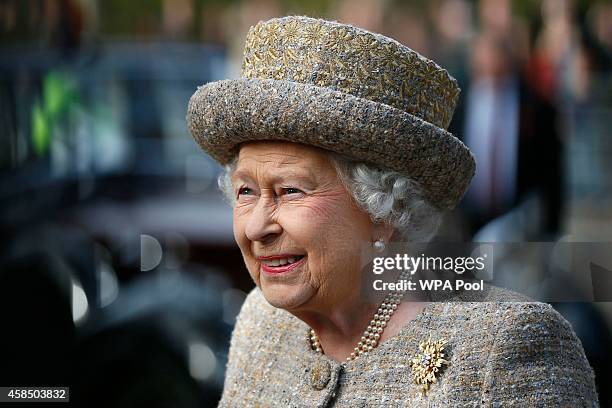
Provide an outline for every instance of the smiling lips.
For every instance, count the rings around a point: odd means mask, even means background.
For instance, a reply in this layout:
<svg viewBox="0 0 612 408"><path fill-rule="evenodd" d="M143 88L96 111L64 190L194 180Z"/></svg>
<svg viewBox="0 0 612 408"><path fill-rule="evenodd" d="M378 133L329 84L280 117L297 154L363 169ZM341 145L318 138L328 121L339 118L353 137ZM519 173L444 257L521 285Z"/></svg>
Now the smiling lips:
<svg viewBox="0 0 612 408"><path fill-rule="evenodd" d="M261 262L261 267L263 271L272 274L278 274L287 272L294 269L298 266L302 264L305 258L305 255L274 255L276 256L258 257Z"/></svg>

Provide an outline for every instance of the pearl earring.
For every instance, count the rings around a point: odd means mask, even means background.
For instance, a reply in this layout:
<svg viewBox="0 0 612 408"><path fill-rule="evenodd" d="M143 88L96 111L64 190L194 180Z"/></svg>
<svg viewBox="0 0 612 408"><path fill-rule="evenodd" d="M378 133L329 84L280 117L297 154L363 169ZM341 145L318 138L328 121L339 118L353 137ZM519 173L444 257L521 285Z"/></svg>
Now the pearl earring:
<svg viewBox="0 0 612 408"><path fill-rule="evenodd" d="M373 243L373 247L375 251L379 252L383 252L385 249L385 243L383 239L381 238L380 238Z"/></svg>

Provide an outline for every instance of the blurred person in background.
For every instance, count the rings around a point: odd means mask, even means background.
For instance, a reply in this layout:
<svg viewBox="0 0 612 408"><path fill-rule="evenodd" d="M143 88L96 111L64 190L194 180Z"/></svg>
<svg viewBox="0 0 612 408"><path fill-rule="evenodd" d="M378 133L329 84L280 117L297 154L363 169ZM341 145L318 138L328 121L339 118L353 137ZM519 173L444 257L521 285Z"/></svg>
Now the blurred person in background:
<svg viewBox="0 0 612 408"><path fill-rule="evenodd" d="M467 88L464 116L464 141L473 151L479 166L470 189L466 197L466 206L472 233L527 200L535 200L540 216L536 230L540 237L554 237L559 231L562 212L562 147L557 125L557 112L553 105L540 97L525 83L510 37L504 36L493 30L485 30L478 34L473 44L470 63L471 73Z"/></svg>
<svg viewBox="0 0 612 408"><path fill-rule="evenodd" d="M566 321L546 303L530 302L528 297L492 286L481 303L456 301L474 299L464 291L447 298L431 291L402 302L405 292L400 288L379 293L379 305L362 298L360 277L364 244L368 248L366 258L384 252L387 245L409 241L426 242L435 234L442 213L459 203L474 173L474 158L465 145L447 131L459 92L456 81L441 67L392 39L348 25L304 17L286 17L260 22L247 33L241 79L211 82L199 88L190 99L187 117L190 131L203 150L226 167L218 182L233 207L233 233L248 271L256 286L242 306L232 338L221 406L400 406L460 405L472 400L484 405L598 406L593 375L579 341ZM465 377L478 386L467 386Z"/></svg>
<svg viewBox="0 0 612 408"><path fill-rule="evenodd" d="M582 78L577 81L572 80L575 74L573 64L581 62L582 58L581 54L582 48L580 38L580 34L574 24L572 12L572 2L568 0L544 0L541 4L542 28L536 38L532 55L528 67L530 86L546 99L555 102L562 102L568 96L584 97L585 91L585 82Z"/></svg>
<svg viewBox="0 0 612 408"><path fill-rule="evenodd" d="M610 122L609 106L612 100L612 87L609 73L611 58L609 43L610 22L602 23L610 14L610 6L605 2L595 2L588 7L579 8L576 1L543 1L539 10L542 17L542 26L535 39L534 50L527 68L530 85L540 96L556 106L562 114L560 123L563 139L567 147L569 163L567 170L569 193L568 201L573 210L593 216L598 207L609 208L606 204L612 188L612 167L608 158L612 150L612 144L607 136ZM570 231L575 231L578 219L572 215L568 221Z"/></svg>

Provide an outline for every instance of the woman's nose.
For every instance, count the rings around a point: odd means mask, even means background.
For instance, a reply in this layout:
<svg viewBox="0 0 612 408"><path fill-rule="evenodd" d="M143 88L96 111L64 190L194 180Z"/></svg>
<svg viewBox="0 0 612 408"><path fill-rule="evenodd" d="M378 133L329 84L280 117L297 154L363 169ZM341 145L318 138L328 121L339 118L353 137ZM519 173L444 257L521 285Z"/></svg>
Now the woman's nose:
<svg viewBox="0 0 612 408"><path fill-rule="evenodd" d="M275 218L276 205L274 199L270 198L263 199L263 197L259 199L254 210L250 213L245 230L245 234L250 241L268 241L273 239L282 233L282 228Z"/></svg>

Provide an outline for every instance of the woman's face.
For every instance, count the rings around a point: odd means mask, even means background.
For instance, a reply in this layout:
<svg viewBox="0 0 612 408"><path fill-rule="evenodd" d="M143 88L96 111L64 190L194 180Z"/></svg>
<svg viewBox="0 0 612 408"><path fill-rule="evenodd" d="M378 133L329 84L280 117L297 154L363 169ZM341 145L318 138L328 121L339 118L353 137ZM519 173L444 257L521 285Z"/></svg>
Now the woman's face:
<svg viewBox="0 0 612 408"><path fill-rule="evenodd" d="M232 181L233 191L237 200L234 210L234 234L249 272L270 304L290 311L307 310L333 307L339 302L358 295L360 284L360 253L364 242L373 242L373 224L367 214L358 208L339 179L330 160L322 150L297 143L267 141L246 144L241 147Z"/></svg>

